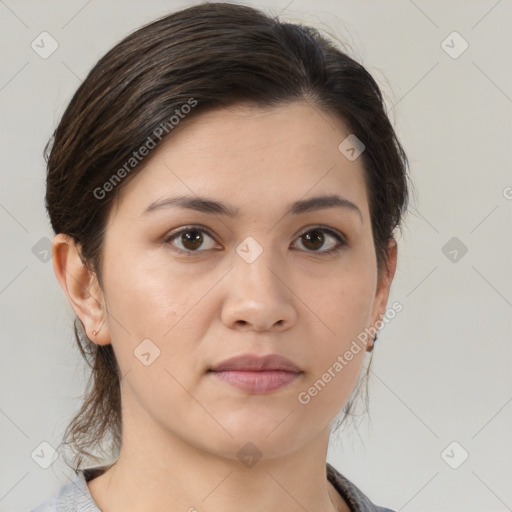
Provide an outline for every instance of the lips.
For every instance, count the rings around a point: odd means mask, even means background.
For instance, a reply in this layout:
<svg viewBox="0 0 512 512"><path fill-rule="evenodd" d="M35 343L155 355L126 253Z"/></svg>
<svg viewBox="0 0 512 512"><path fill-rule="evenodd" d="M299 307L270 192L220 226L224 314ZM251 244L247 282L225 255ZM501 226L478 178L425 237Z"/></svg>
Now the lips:
<svg viewBox="0 0 512 512"><path fill-rule="evenodd" d="M264 356L260 356L249 354L245 354L240 356L236 356L225 360L213 366L209 371L219 372L226 371L267 371L278 370L296 373L303 373L300 367L290 360L277 354L269 354Z"/></svg>
<svg viewBox="0 0 512 512"><path fill-rule="evenodd" d="M300 367L287 358L274 354L263 356L259 356L248 354L234 357L213 366L208 372L218 380L245 392L256 394L263 394L272 392L284 387L298 379L303 372Z"/></svg>

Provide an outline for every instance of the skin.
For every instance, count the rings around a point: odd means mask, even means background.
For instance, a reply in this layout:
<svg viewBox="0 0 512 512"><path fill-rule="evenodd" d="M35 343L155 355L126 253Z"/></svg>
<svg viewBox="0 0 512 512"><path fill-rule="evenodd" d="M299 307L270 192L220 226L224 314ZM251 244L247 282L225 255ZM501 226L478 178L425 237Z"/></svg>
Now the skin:
<svg viewBox="0 0 512 512"><path fill-rule="evenodd" d="M314 107L306 101L264 109L238 106L202 114L178 130L156 151L143 170L123 188L108 223L104 241L103 288L80 261L74 241L62 234L55 235L53 260L56 276L91 340L99 344L112 344L122 372L123 444L118 462L102 475L87 483L94 499L103 512L158 511L256 511L267 510L320 512L350 509L326 478L325 467L331 423L345 404L356 383L366 351L372 350L372 340L305 406L296 399L326 372L364 329L374 325L384 315L398 254L395 241L389 241L389 263L379 283L362 159L349 161L337 148L350 132L341 120ZM220 381L206 372L213 364L242 353L285 355L304 371L292 384L267 394L247 393ZM144 210L154 201L181 194L207 196L241 209L238 219L177 208L161 208L143 216ZM330 208L294 215L285 213L289 204L298 200L336 192L356 204L362 215L347 208ZM344 235L349 243L337 254L324 253L338 242L324 231L324 242L308 242L303 235L322 224ZM187 244L180 235L165 243L167 236L190 224L206 227L202 245ZM251 264L238 255L235 249L250 235L264 250ZM133 354L142 340L149 338L161 353L148 367ZM250 441L263 455L251 468L242 463L236 453ZM188 256L172 249L190 250Z"/></svg>

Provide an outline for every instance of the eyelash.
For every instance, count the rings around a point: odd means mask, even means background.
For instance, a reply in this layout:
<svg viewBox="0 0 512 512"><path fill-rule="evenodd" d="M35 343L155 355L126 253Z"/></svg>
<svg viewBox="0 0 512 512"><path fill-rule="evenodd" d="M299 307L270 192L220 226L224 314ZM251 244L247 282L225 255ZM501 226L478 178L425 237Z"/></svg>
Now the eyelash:
<svg viewBox="0 0 512 512"><path fill-rule="evenodd" d="M338 242L336 246L326 251L320 251L307 250L305 251L314 254L332 255L338 253L346 247L348 243L341 235L329 228L322 226L316 226L301 233L297 238L298 239L307 234L314 231L320 231L326 233L334 238ZM178 231L171 234L162 241L166 244L169 244L174 239L187 232L196 231L207 234L210 238L214 239L207 229L197 225L191 225L183 228ZM196 253L205 252L198 250L194 251L181 249L173 246L171 250L184 254L191 255Z"/></svg>

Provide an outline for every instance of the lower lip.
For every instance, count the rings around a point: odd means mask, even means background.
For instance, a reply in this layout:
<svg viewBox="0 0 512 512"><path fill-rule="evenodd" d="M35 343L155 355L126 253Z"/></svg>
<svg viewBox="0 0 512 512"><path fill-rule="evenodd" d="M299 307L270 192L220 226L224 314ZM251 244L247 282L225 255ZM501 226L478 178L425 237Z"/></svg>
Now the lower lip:
<svg viewBox="0 0 512 512"><path fill-rule="evenodd" d="M280 370L258 371L238 371L233 370L229 371L210 372L217 378L233 386L245 391L252 393L267 393L281 388L289 384L299 377L300 373Z"/></svg>

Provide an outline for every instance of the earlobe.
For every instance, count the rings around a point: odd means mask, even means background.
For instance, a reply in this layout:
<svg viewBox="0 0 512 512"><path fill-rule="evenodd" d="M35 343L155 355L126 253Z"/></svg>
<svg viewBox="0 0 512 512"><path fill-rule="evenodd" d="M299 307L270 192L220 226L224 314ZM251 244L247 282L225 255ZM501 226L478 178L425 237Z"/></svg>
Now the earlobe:
<svg viewBox="0 0 512 512"><path fill-rule="evenodd" d="M81 259L78 246L70 236L60 233L55 236L52 243L53 265L55 274L74 311L84 325L87 335L91 341L102 345L110 343L110 339L106 325L106 313L103 303L103 296L95 274L86 267Z"/></svg>

